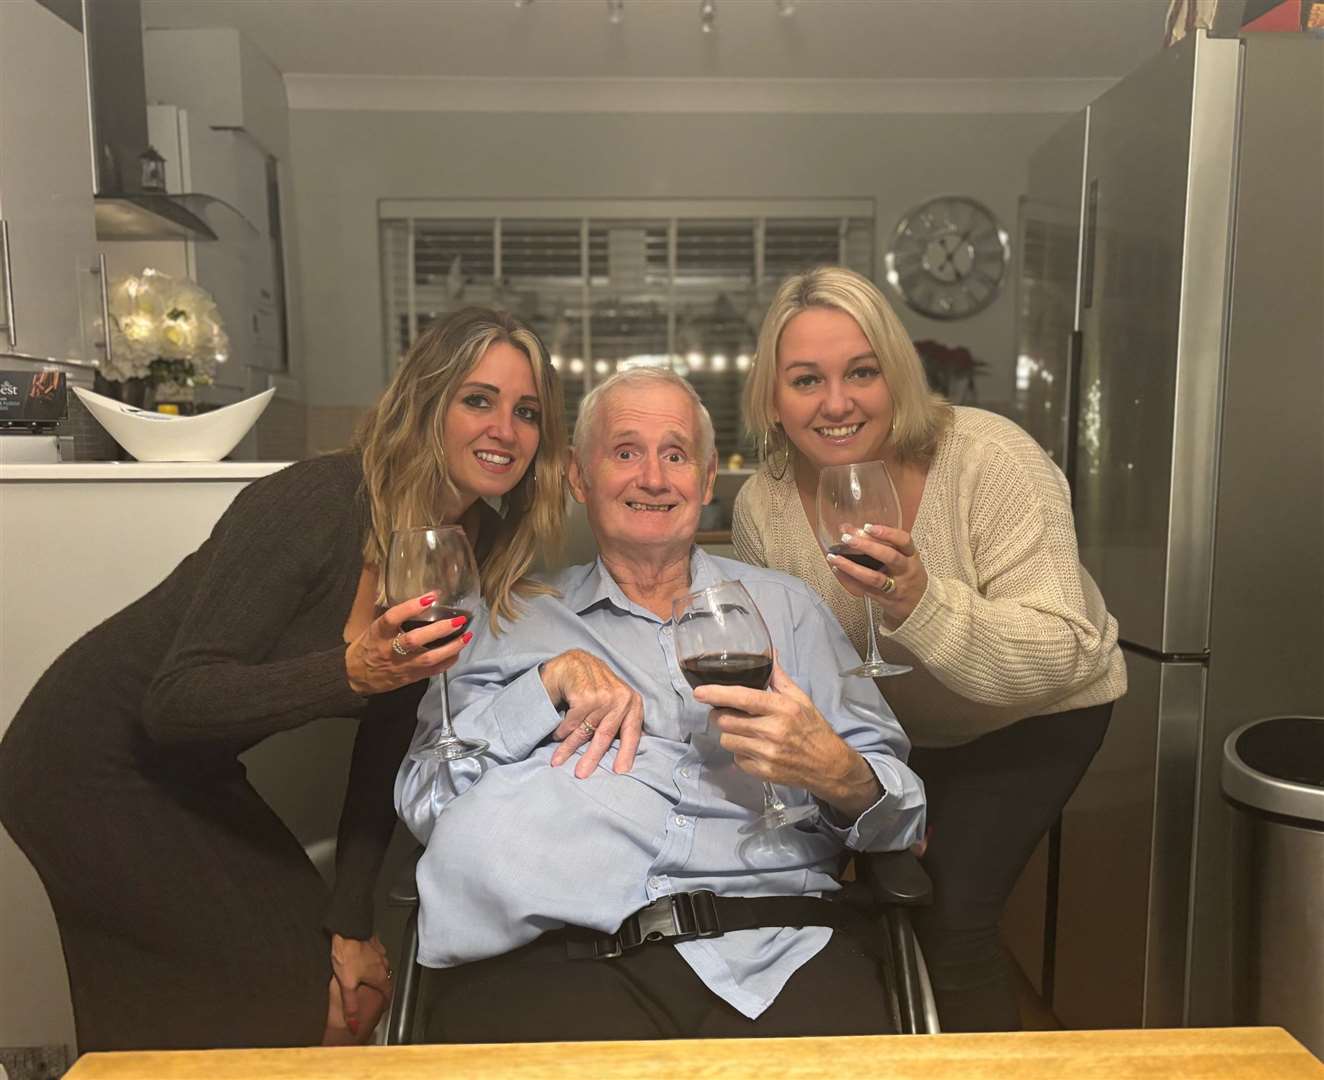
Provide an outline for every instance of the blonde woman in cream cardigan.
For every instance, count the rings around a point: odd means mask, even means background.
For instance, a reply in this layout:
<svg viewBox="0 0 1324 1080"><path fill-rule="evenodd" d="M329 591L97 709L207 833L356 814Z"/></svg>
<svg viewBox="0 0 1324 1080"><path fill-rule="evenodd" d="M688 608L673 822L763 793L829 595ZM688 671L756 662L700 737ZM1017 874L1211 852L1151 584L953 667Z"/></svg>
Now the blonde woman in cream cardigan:
<svg viewBox="0 0 1324 1080"><path fill-rule="evenodd" d="M1069 798L1103 739L1114 701L1126 691L1126 673L1116 623L1079 559L1066 481L1042 450L1016 424L984 410L950 406L928 389L919 359L894 312L872 282L846 269L825 266L785 281L765 318L744 399L746 425L764 449L762 466L739 493L734 510L733 543L740 558L799 576L827 601L862 655L868 640L864 596L872 598L883 658L913 665L913 672L879 681L883 692L915 745L909 762L926 784L932 833L924 859L935 888L935 904L917 919L944 1030L1010 1030L1021 1026L997 929L1008 894L1031 853ZM823 552L816 539L815 489L821 467L884 460L901 497L901 529L872 524L848 543L884 566L877 572Z"/></svg>

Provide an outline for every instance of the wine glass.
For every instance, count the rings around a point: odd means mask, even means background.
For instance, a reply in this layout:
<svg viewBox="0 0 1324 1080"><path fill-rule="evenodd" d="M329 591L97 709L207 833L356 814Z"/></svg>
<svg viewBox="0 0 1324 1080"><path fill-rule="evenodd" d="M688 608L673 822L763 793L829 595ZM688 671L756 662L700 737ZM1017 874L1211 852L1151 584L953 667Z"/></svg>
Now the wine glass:
<svg viewBox="0 0 1324 1080"><path fill-rule="evenodd" d="M742 686L765 691L772 676L773 658L771 638L759 610L742 584L728 580L678 599L672 604L676 655L683 674L692 689L704 685ZM762 814L752 823L741 828L741 833L768 832L817 817L817 807L811 804L786 807L771 784L765 781L762 785L764 806Z"/></svg>
<svg viewBox="0 0 1324 1080"><path fill-rule="evenodd" d="M902 521L899 498L883 461L870 461L854 464L827 466L820 471L817 492L817 534L824 550L871 570L887 572L887 568L879 561L847 545L842 538L844 534L857 532L867 523L900 528ZM882 677L904 674L913 670L911 666L889 663L879 655L871 597L865 594L869 637L868 657L859 665L840 673L844 676Z"/></svg>
<svg viewBox="0 0 1324 1080"><path fill-rule="evenodd" d="M433 604L404 622L401 632L408 632L441 621L451 621L464 615L466 624L430 644L432 649L452 641L467 628L480 601L480 581L473 553L462 528L458 526L427 526L395 530L391 537L386 569L386 593L388 604L392 606L432 593L436 598ZM451 722L447 676L442 672L442 722L436 737L414 751L412 756L419 760L455 760L479 755L489 747L482 740L465 740L456 735Z"/></svg>

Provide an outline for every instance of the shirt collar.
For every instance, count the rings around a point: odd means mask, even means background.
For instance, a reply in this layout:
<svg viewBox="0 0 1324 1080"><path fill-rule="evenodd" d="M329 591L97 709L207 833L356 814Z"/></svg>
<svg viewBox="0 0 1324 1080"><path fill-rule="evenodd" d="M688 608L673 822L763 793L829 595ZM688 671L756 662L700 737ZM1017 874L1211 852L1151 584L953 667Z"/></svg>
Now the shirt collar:
<svg viewBox="0 0 1324 1080"><path fill-rule="evenodd" d="M580 615L605 603L623 612L633 613L654 621L660 621L655 614L628 599L598 556L579 584L565 592L564 599L567 606ZM697 545L691 548L690 575L692 592L717 583L717 572L710 556Z"/></svg>

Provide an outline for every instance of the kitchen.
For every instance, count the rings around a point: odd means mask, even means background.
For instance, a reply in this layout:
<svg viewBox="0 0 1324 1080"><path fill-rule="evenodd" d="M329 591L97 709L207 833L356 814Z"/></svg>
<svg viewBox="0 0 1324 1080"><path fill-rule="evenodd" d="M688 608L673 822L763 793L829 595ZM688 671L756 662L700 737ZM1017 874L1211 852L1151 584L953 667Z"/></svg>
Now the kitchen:
<svg viewBox="0 0 1324 1080"><path fill-rule="evenodd" d="M90 126L80 5L17 0L4 13L38 40L0 33L0 213L10 232L5 371L32 367L8 353L55 359L72 384L93 388L93 363L106 360L102 288L149 265L212 290L223 315L232 355L194 396L200 410L276 391L230 463L109 465L79 457L80 444L111 454L89 417L72 430L73 462L3 466L5 724L42 668L80 631L149 587L201 539L237 489L274 465L342 446L411 335L458 300L523 303L537 282L537 317L572 391L600 376L596 363L634 354L684 356L713 403L729 398L751 349L748 314L802 254L856 266L883 282L907 214L953 192L986 209L1009 251L999 289L965 319L935 318L893 293L911 336L965 351L984 365L949 380L953 397L1017 417L1098 502L1076 507L1102 545L1091 567L1114 608L1134 605L1131 669L1155 659L1152 702L1124 724L1120 712L1097 769L1027 872L1006 936L1029 981L1067 1027L1216 1025L1234 1021L1227 845L1234 819L1218 791L1223 735L1262 715L1323 713L1320 612L1320 267L1318 110L1282 104L1319 101L1318 38L1237 32L1246 14L1225 3L1208 40L1164 47L1164 3L1077 4L1047 20L1022 3L979 25L926 26L914 4L799 4L787 17L771 3L720 4L706 33L692 5L627 5L619 24L594 3L473 4L439 26L418 27L407 6L325 22L326 57L307 41L309 6L282 3L288 18L231 15L228 4L145 2L139 90L104 90L93 62ZM58 940L35 875L4 836L3 908L22 915L3 937L3 969L42 973L3 1013L0 1046L73 1043ZM105 239L100 209L124 203L87 151L102 114L142 113L179 206L223 239ZM310 847L334 834L334 808L318 777L342 772L350 735L344 727L295 733L249 763L255 781ZM1142 104L1162 94L1136 82L1140 105L1125 107L1122 77L1166 62L1171 84L1227 97L1165 127ZM1193 418L1113 456L1134 421L1107 397L1125 388L1194 409ZM1106 364L1103 341L1119 356L1225 356L1199 379L1181 362L1154 386ZM726 505L745 474L735 417L715 405ZM32 619L52 574L80 595L81 625ZM1169 528L1134 493L1168 489L1195 523ZM1146 478L1088 480L1090 464L1067 453L1077 444ZM1140 540L1109 566L1109 498ZM1184 177L1175 204L1145 202L1143 162L1164 180ZM1093 933L1099 904L1125 910L1125 948ZM479 46L490 37L524 60L484 74ZM1110 808L1127 822L1111 864L1084 866L1109 838ZM533 59L553 27L584 48ZM901 54L908 35L928 43L932 77ZM1110 319L1103 303L1138 266L1146 269ZM887 39L888 61L844 46L850 37ZM1215 710L1171 696L1190 673ZM25 130L6 111L23 97L43 102ZM1097 874L1115 864L1131 875L1115 900ZM1189 636L1174 621L1189 595L1203 611ZM1239 137L1201 119L1242 109ZM1184 594L1163 568L1180 566L1204 584ZM1090 171L1110 144L1123 178ZM1120 205L1106 196L1133 168L1137 187ZM1247 101L1265 70L1296 72ZM519 251L542 244L544 265L518 266ZM1186 195L1214 207L1197 220L1184 213ZM31 246L24 200L45 230ZM1197 267L1225 267L1217 281L1190 280ZM1118 793L1147 783L1143 806ZM378 49L347 57L357 37ZM610 310L626 294L648 301Z"/></svg>

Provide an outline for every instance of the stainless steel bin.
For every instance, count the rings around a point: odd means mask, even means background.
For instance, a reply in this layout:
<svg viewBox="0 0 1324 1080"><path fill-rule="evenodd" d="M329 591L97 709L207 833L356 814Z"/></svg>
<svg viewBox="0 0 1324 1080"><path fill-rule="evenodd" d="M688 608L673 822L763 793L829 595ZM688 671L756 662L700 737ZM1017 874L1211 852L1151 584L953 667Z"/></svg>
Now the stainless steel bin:
<svg viewBox="0 0 1324 1080"><path fill-rule="evenodd" d="M1228 800L1246 814L1248 820L1247 961L1247 1002L1253 1022L1283 1026L1315 1054L1324 1059L1324 717L1285 716L1260 719L1231 732L1225 743L1221 785Z"/></svg>

